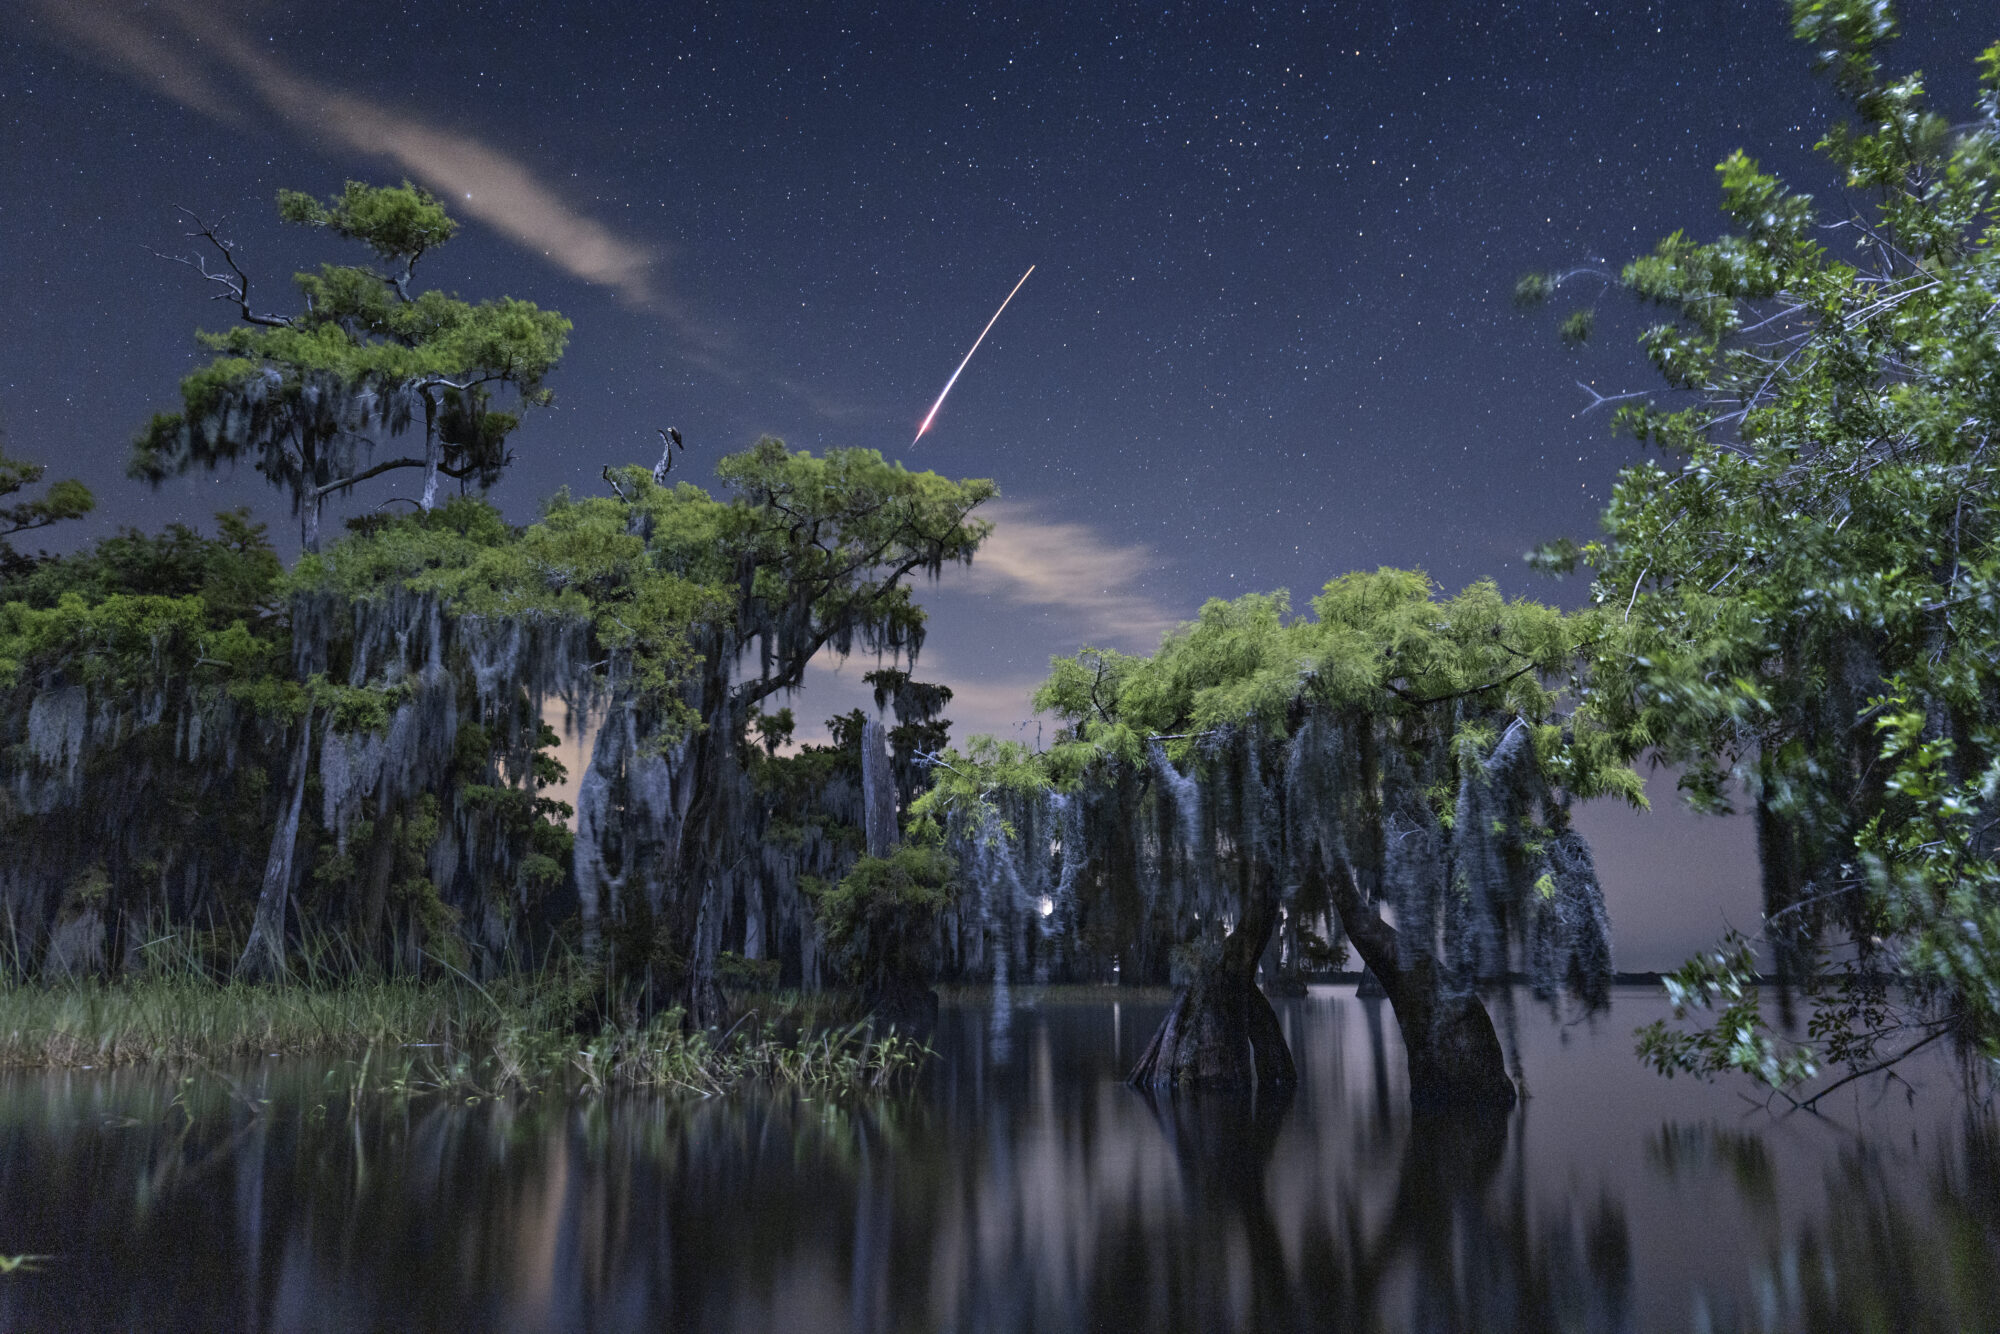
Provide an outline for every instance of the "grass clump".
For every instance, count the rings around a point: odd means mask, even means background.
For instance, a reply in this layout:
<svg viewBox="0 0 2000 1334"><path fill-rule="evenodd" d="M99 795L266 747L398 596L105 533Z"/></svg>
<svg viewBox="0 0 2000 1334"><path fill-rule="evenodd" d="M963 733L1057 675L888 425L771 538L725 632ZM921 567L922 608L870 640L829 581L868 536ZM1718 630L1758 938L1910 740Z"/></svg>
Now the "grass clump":
<svg viewBox="0 0 2000 1334"><path fill-rule="evenodd" d="M362 1068L410 1090L601 1092L612 1086L668 1088L709 1095L756 1082L821 1094L885 1088L915 1074L930 1053L920 1043L844 1019L840 1002L817 996L766 995L725 1030L692 1029L677 1010L638 1020L627 1007L598 1006L595 1011L629 1016L580 1032L580 987L571 969L515 974L480 984L461 974L258 984L222 979L192 968L143 973L125 978L31 982L0 974L0 1068L96 1068L137 1064L220 1065L273 1056L364 1056Z"/></svg>
<svg viewBox="0 0 2000 1334"><path fill-rule="evenodd" d="M608 1029L567 1053L567 1070L559 1070L555 1061L524 1035L511 1035L496 1046L496 1056L506 1077L523 1084L559 1076L588 1092L600 1092L612 1085L666 1087L710 1096L751 1082L787 1087L818 1095L888 1088L916 1072L929 1054L928 1048L895 1032L878 1032L865 1022L799 1030L786 1023L749 1026L752 1015L718 1037L705 1030L684 1030L675 1011L642 1028Z"/></svg>
<svg viewBox="0 0 2000 1334"><path fill-rule="evenodd" d="M91 979L42 984L13 981L0 983L0 1067L109 1066L146 1062L226 1061L267 1055L364 1050L370 1046L413 1043L466 1046L493 1035L498 1017L492 1004L463 983L390 979L325 986L308 984L272 986L212 981L198 976L142 977L117 981Z"/></svg>

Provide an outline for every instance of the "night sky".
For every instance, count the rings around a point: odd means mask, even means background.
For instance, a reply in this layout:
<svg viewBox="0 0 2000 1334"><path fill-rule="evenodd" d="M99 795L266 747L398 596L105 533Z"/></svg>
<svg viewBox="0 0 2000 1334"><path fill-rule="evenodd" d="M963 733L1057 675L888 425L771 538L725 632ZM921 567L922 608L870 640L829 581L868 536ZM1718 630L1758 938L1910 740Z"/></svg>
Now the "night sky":
<svg viewBox="0 0 2000 1334"><path fill-rule="evenodd" d="M1713 163L1743 146L1808 190L1833 188L1810 149L1832 110L1776 0L1461 5L1417 0L1278 6L621 5L12 0L0 6L0 312L0 424L8 450L93 485L100 511L50 538L54 547L251 502L295 545L287 504L248 469L147 490L121 473L130 436L200 358L190 332L226 321L193 272L149 252L193 253L174 205L196 209L235 241L262 304L288 309L291 271L362 253L274 220L280 186L329 195L348 178L427 185L466 226L418 277L473 299L505 293L559 309L577 323L552 409L530 417L495 501L523 522L557 485L593 492L604 464L657 459L656 427L679 426L695 472L768 432L797 447L869 446L916 467L998 480L1000 529L979 562L928 593L934 619L920 674L955 687L960 728L1014 734L1050 655L1092 642L1142 652L1206 598L1287 586L1301 607L1334 574L1383 564L1422 567L1449 590L1490 575L1508 591L1575 605L1587 588L1534 575L1520 558L1539 539L1589 533L1617 468L1637 456L1575 382L1613 393L1653 384L1631 343L1639 315L1608 302L1593 347L1575 354L1510 300L1521 271L1631 256L1675 228L1717 232ZM1592 818L1626 968L1670 963L1732 920L1753 925L1747 828L1667 814ZM1968 108L1976 51L2000 33L1989 4L1908 3L1893 63L1924 68L1943 109ZM914 450L915 427L1001 298L1031 263L1036 268ZM808 720L845 707L863 662L810 693Z"/></svg>

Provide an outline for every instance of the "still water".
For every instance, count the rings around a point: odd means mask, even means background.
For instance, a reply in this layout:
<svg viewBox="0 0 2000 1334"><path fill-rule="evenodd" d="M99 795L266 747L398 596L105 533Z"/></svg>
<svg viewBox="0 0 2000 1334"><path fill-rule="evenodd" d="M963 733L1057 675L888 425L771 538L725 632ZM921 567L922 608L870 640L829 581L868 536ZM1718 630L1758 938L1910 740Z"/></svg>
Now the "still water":
<svg viewBox="0 0 2000 1334"><path fill-rule="evenodd" d="M1413 1126L1402 1105L1401 1052L1387 1008L1331 986L1278 1006L1303 1079L1294 1097L1151 1099L1119 1084L1161 1014L1161 1005L1089 1000L946 1007L930 1076L908 1096L865 1104L623 1095L579 1102L376 1097L350 1105L339 1073L287 1064L177 1077L81 1071L0 1079L0 1256L46 1255L0 1276L0 1330L154 1329L840 1330L2000 1330L2000 1125L1942 1058L1896 1082L1856 1085L1823 1115L1775 1112L1731 1087L1660 1081L1632 1059L1630 1031L1664 1009L1652 989L1626 988L1596 1025L1557 1026L1519 997L1527 1102L1490 1131Z"/></svg>

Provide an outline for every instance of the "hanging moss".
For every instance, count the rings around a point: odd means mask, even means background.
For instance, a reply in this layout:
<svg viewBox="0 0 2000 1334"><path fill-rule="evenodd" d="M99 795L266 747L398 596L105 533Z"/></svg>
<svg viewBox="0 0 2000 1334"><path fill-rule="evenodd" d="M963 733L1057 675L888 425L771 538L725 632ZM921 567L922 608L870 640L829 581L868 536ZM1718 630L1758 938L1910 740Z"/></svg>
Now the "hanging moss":
<svg viewBox="0 0 2000 1334"><path fill-rule="evenodd" d="M1047 906L1059 900L1078 976L1140 959L1149 978L1163 953L1178 960L1176 1017L1135 1078L1220 1083L1282 1080L1289 1063L1269 1054L1264 1012L1245 992L1261 960L1280 974L1338 950L1346 934L1390 989L1412 1053L1412 1079L1444 1099L1512 1100L1480 994L1522 970L1549 999L1565 989L1587 1008L1604 1004L1611 973L1607 919L1587 848L1567 820L1570 801L1609 792L1639 799L1638 779L1596 744L1587 719L1564 718L1556 691L1592 623L1528 603L1506 603L1486 584L1440 601L1420 575L1389 571L1331 582L1308 618L1292 618L1282 594L1210 604L1148 660L1092 650L1058 662L1036 701L1062 724L1054 746L1037 757L987 741L943 756L921 811L945 824L982 913L996 978ZM1057 801L1069 824L1052 836Z"/></svg>
<svg viewBox="0 0 2000 1334"><path fill-rule="evenodd" d="M758 782L789 764L747 740L766 700L798 688L815 653L867 651L913 660L922 644L923 620L910 581L969 560L989 528L969 515L994 490L988 482L955 482L886 463L872 451L832 451L819 458L767 440L718 467L729 494L720 502L685 486L669 493L636 468L616 475L630 535L640 541L653 568L675 570L726 592L727 606L689 634L690 659L678 675L612 662L603 723L579 796L576 867L586 949L593 949L600 923L627 912L637 898L675 939L681 974L653 980L662 995L701 1019L716 1008L714 965L727 941L783 936L806 981L817 980L820 961L810 912L797 890L802 875L838 879L851 856L838 829L868 833L866 793L874 792L876 839L886 837L884 783L859 770L801 802L768 801L785 783L759 790ZM769 846L764 835L775 824L806 831L794 847Z"/></svg>

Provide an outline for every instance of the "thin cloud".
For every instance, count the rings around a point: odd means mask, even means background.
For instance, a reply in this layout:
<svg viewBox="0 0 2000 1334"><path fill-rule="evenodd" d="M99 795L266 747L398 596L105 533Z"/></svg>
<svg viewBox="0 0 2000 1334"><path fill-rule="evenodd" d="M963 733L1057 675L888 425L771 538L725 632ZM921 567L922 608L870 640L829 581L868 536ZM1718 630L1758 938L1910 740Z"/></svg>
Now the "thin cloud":
<svg viewBox="0 0 2000 1334"><path fill-rule="evenodd" d="M311 80L262 55L227 33L210 37L229 61L242 71L267 104L299 130L326 138L350 150L386 156L459 209L580 280L612 288L633 305L653 307L660 305L650 277L656 254L570 208L524 165L472 136L446 131Z"/></svg>
<svg viewBox="0 0 2000 1334"><path fill-rule="evenodd" d="M142 24L129 17L135 7L110 3L106 0L31 0L30 8L65 37L61 45L95 63L119 71L193 109L229 124L241 124L245 118L226 91L218 86L200 60L175 35Z"/></svg>
<svg viewBox="0 0 2000 1334"><path fill-rule="evenodd" d="M1161 563L1151 550L1143 545L1110 543L1087 524L1042 519L1026 505L1001 503L983 512L997 524L991 537L982 545L963 585L972 593L995 596L1017 605L1046 607L1075 621L1089 643L1141 652L1153 652L1163 634L1186 620L1138 588L1141 578Z"/></svg>
<svg viewBox="0 0 2000 1334"><path fill-rule="evenodd" d="M630 303L678 318L653 281L658 251L621 236L568 205L557 192L521 162L474 136L446 130L307 77L249 44L235 28L218 20L203 6L177 2L149 9L172 17L174 29L140 23L135 8L105 0L36 0L36 10L87 56L126 73L198 111L236 125L251 118L234 88L246 85L262 105L298 133L348 150L385 157L464 212L578 279L611 288Z"/></svg>

